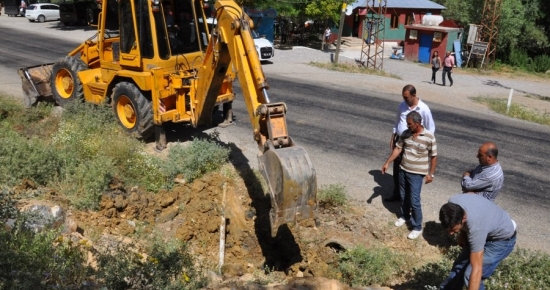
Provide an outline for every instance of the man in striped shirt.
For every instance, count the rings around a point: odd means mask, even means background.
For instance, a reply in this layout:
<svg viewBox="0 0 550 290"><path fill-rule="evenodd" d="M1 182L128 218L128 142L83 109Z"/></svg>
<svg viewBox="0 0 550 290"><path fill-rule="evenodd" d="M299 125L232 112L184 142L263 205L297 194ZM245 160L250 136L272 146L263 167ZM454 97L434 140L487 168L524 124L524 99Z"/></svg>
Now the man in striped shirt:
<svg viewBox="0 0 550 290"><path fill-rule="evenodd" d="M408 236L409 239L416 239L422 232L422 218L421 200L420 195L423 181L428 184L433 181L437 160L437 148L435 136L429 131L424 129L422 125L422 117L418 112L413 111L407 114L406 121L408 129L401 135L392 152L383 166L381 170L384 175L389 166L389 164L403 152L399 175L399 183L401 199L400 215L399 219L395 222L395 226L399 227L410 221L412 230Z"/></svg>
<svg viewBox="0 0 550 290"><path fill-rule="evenodd" d="M390 150L393 150L398 139L402 135L405 130L407 130L406 119L407 114L413 111L418 112L422 118L422 124L425 130L430 131L433 135L435 132L435 125L430 108L416 95L416 89L413 85L409 84L403 87L402 92L403 102L400 103L394 124L393 131L390 141ZM394 187L391 196L383 199L383 201L388 202L401 201L399 190L399 166L401 163L401 156L398 156L393 163L393 177Z"/></svg>
<svg viewBox="0 0 550 290"><path fill-rule="evenodd" d="M464 172L461 183L462 189L464 193L472 193L480 195L491 201L494 201L498 195L502 187L504 180L504 175L501 167L497 159L498 155L498 147L492 142L485 142L479 148L477 156L480 164L472 170Z"/></svg>

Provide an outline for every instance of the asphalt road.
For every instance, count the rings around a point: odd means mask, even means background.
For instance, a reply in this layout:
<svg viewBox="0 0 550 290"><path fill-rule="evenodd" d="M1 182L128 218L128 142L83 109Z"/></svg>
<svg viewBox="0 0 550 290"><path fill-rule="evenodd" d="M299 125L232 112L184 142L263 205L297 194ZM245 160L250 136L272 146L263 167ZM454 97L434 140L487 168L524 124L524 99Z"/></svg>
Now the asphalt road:
<svg viewBox="0 0 550 290"><path fill-rule="evenodd" d="M358 204L377 207L388 216L383 222L391 222L394 218L395 205L383 203L380 196L391 191L391 175L380 175L380 169L389 152L389 140L397 106L401 99L399 94L404 82L376 76L369 76L325 71L297 62L289 61L297 51L277 51L275 59L263 65L271 87L269 91L272 102L284 101L289 108L287 119L290 134L295 142L307 149L316 168L319 186L335 183L345 184L351 199ZM496 202L507 210L519 224L518 245L550 252L550 213L550 177L546 168L549 164L550 154L550 129L546 127L471 109L430 102L436 124L436 137L438 142L439 158L436 177L432 184L423 187L424 222L437 220L438 209L451 195L460 191L459 180L462 172L477 165L476 154L479 144L490 139L499 145L500 154L499 158L505 173L505 186ZM46 36L39 31L46 26L36 26L36 32L4 27L2 22L7 18L2 16L0 29L0 91L19 96L20 81L15 71L20 67L52 62L66 54L86 39L71 37L68 30L66 40ZM236 125L223 129L209 129L218 131L223 141L235 144L248 166L257 167L256 146L251 137L251 129L242 97L236 83L238 98L234 104ZM390 91L376 84L396 82Z"/></svg>

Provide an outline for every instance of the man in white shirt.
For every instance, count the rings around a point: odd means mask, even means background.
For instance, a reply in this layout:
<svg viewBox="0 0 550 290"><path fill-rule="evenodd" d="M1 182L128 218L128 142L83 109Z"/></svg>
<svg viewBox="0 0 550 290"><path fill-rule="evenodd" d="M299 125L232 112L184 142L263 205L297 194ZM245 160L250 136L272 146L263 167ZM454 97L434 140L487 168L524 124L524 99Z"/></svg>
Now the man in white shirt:
<svg viewBox="0 0 550 290"><path fill-rule="evenodd" d="M393 129L393 132L390 141L390 150L393 150L396 142L403 132L407 130L406 118L409 112L415 111L419 113L422 118L422 127L433 134L435 133L435 124L429 107L416 96L416 90L414 86L409 84L402 89L403 102L398 106L398 110ZM393 161L393 173L394 187L392 196L383 199L388 202L400 201L399 182L399 174L401 159L401 155Z"/></svg>

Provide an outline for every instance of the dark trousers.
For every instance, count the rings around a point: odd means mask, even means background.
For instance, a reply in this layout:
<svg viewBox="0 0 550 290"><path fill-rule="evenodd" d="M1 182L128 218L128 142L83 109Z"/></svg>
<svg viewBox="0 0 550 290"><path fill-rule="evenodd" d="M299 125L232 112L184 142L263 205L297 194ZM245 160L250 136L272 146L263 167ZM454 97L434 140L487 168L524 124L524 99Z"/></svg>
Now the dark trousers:
<svg viewBox="0 0 550 290"><path fill-rule="evenodd" d="M399 199L401 198L400 189L400 183L399 176L400 170L401 172L400 166L402 159L402 154L400 154L393 162L393 180L394 184L393 193L391 197L393 199Z"/></svg>
<svg viewBox="0 0 550 290"><path fill-rule="evenodd" d="M436 72L440 69L438 68L432 67L432 74L431 81L435 83L436 83Z"/></svg>
<svg viewBox="0 0 550 290"><path fill-rule="evenodd" d="M423 218L421 204L421 190L424 178L424 175L416 174L401 170L399 174L400 184L401 206L400 217L410 222L412 229L418 231L422 230L422 222Z"/></svg>
<svg viewBox="0 0 550 290"><path fill-rule="evenodd" d="M446 76L445 78L446 73L448 78L449 78L450 83L451 87L453 84L453 80L451 76L451 73L452 67L446 67L446 65L443 69L442 78L442 83L444 87L445 85Z"/></svg>

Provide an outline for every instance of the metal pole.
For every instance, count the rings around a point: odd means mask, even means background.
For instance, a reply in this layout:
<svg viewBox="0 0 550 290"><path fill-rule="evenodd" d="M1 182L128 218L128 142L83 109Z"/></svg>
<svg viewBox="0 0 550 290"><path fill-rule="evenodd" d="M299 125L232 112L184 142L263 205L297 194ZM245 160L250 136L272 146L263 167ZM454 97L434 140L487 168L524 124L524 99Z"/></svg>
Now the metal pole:
<svg viewBox="0 0 550 290"><path fill-rule="evenodd" d="M342 9L340 19L338 35L337 42L337 46L334 61L334 63L338 63L338 58L340 49L341 39L343 27L345 16L346 7L346 3L343 3L342 5Z"/></svg>

